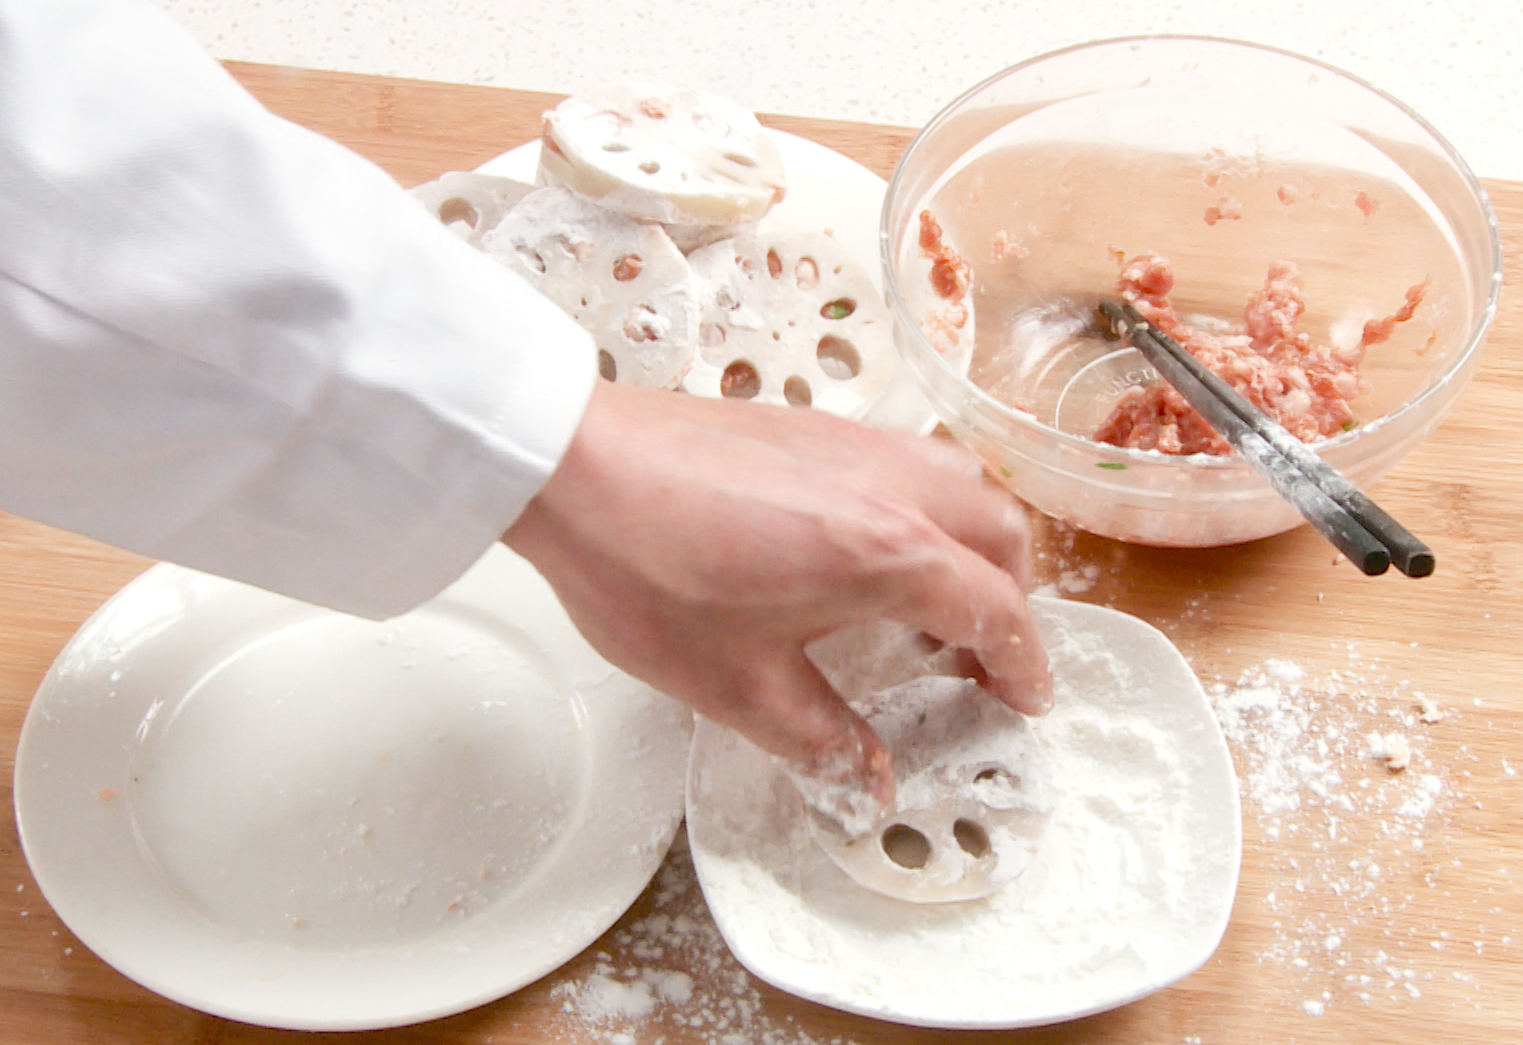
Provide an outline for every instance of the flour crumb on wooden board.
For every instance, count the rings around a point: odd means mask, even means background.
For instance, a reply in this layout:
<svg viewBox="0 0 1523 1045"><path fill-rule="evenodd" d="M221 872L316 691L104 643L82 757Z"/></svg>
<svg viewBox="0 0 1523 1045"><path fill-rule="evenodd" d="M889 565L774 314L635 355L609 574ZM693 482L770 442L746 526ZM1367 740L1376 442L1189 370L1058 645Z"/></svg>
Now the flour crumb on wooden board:
<svg viewBox="0 0 1523 1045"><path fill-rule="evenodd" d="M681 830L653 886L651 911L606 936L592 972L560 983L550 992L561 1004L553 1023L557 1041L586 1042L589 1028L607 1045L645 1045L666 1040L718 1045L856 1045L840 1036L816 1037L796 1026L790 1017L776 1015L766 1003L764 992L776 993L749 974L730 953L706 906L689 854L685 832Z"/></svg>
<svg viewBox="0 0 1523 1045"><path fill-rule="evenodd" d="M1444 959L1451 946L1481 954L1487 946L1512 946L1493 921L1503 910L1476 900L1441 924L1424 917L1424 890L1443 891L1451 876L1475 874L1444 854L1446 830L1468 797L1463 790L1472 758L1464 746L1442 766L1432 757L1433 729L1461 718L1404 679L1390 679L1377 659L1365 655L1356 643L1337 643L1349 666L1312 677L1297 661L1271 658L1207 687L1237 762L1246 811L1256 817L1269 863L1267 906L1275 936L1257 957L1290 973L1302 991L1286 1003L1306 1016L1321 1016L1343 1006L1409 1005L1420 1001L1433 983L1465 988L1468 1004L1479 1006L1481 983ZM1474 918L1473 927L1461 932L1445 926Z"/></svg>
<svg viewBox="0 0 1523 1045"><path fill-rule="evenodd" d="M1198 667L1237 763L1249 847L1238 903L1256 925L1254 953L1286 1015L1398 1012L1415 1005L1432 1012L1496 1008L1500 998L1485 989L1496 981L1474 958L1513 962L1519 941L1517 869L1478 860L1469 837L1476 804L1471 781L1517 783L1523 756L1473 753L1466 738L1486 734L1493 700L1472 690L1438 694L1402 674L1424 657L1419 642L1339 641L1303 661L1263 656L1242 672L1216 677ZM1137 551L1099 540L1046 517L1032 519L1039 592L1129 608L1127 594ZM1216 611L1245 597L1201 589L1180 591L1172 614L1153 621L1195 661L1193 636L1219 627ZM1399 771L1386 759L1386 741L1394 734L1406 744L1407 766ZM1249 655L1247 636L1238 651L1218 638L1212 640L1213 656ZM1257 898L1245 891L1255 883L1263 890Z"/></svg>

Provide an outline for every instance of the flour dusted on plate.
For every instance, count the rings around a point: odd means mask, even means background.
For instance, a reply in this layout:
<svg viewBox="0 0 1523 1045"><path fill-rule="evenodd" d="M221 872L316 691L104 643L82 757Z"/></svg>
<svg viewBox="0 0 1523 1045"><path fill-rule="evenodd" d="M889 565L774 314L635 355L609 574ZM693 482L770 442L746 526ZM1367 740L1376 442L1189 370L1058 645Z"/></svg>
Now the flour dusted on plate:
<svg viewBox="0 0 1523 1045"><path fill-rule="evenodd" d="M814 845L796 793L763 752L705 722L689 771L689 831L704 892L728 943L747 966L782 989L850 1011L931 1026L1015 1026L1122 1003L1193 969L1213 948L1230 909L1238 846L1236 803L1224 746L1198 686L1179 656L1156 632L1128 617L1149 638L1105 633L1122 615L1094 607L1033 599L1055 673L1056 709L1029 725L1042 746L1050 779L1051 819L1029 866L1017 880L982 901L927 906L878 897L850 880ZM1158 690L1170 670L1170 682L1187 681L1191 696L1172 700ZM1149 643L1157 643L1178 661L1166 664Z"/></svg>

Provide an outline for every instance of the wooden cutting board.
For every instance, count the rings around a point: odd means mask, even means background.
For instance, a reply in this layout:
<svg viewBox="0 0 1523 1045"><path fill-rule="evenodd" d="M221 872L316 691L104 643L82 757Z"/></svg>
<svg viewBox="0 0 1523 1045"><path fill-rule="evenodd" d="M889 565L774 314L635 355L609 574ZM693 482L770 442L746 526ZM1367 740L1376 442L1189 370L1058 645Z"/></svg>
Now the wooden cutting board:
<svg viewBox="0 0 1523 1045"><path fill-rule="evenodd" d="M1237 548L1182 553L1125 546L1038 521L1039 578L1076 598L1112 605L1158 625L1182 647L1204 681L1231 697L1241 673L1279 659L1262 678L1282 699L1293 689L1291 665L1304 676L1298 701L1307 714L1283 744L1261 731L1241 734L1233 751L1245 781L1243 873L1232 923L1215 957L1181 984L1122 1009L1053 1028L973 1035L912 1029L838 1013L788 996L750 979L724 952L674 855L663 890L654 886L615 929L567 967L511 997L450 1019L364 1036L376 1042L540 1043L545 1042L863 1043L1058 1042L1090 1045L1504 1041L1523 1027L1523 796L1523 738L1523 502L1515 437L1523 394L1523 302L1516 290L1523 253L1523 185L1490 182L1509 255L1507 283L1480 373L1449 420L1374 491L1382 503L1434 546L1441 568L1428 580L1362 579L1307 529ZM306 1041L314 1037L232 1024L165 1001L114 972L74 939L39 894L20 852L6 779L0 841L0 1040L11 1045L209 1045ZM273 110L358 149L410 186L450 169L468 169L538 134L540 112L557 99L539 94L235 64L231 72ZM100 602L148 565L147 561L16 518L0 516L0 746L11 753L32 693L57 651ZM633 962L691 975L693 995L642 1018L590 1019L578 1012L567 988L586 984L604 961L618 974ZM913 133L905 129L769 116L764 122L826 144L886 176ZM1409 736L1416 756L1407 776L1391 774L1347 741L1376 729ZM1305 775L1297 756L1330 763L1326 798L1300 787L1301 809L1270 815L1276 780ZM1419 821L1372 802L1372 794L1413 795L1420 772L1440 783L1433 810ZM690 943L656 956L635 946L632 929L661 944L679 939L658 915L692 906ZM1446 715L1431 725L1412 718L1424 698Z"/></svg>

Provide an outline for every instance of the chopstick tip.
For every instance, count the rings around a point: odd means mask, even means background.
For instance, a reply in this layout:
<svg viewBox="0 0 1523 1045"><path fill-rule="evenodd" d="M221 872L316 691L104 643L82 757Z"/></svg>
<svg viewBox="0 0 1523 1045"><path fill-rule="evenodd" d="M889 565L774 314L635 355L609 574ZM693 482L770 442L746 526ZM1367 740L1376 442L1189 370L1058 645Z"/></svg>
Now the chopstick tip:
<svg viewBox="0 0 1523 1045"><path fill-rule="evenodd" d="M1413 553L1397 563L1398 567L1406 576L1416 579L1432 575L1436 567L1436 557L1430 550L1424 549Z"/></svg>

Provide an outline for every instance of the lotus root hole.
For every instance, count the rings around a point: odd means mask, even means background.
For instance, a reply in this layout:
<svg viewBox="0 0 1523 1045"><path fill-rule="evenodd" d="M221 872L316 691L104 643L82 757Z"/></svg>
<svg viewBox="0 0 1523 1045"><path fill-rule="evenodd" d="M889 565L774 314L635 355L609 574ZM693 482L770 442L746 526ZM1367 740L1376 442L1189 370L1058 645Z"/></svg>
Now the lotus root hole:
<svg viewBox="0 0 1523 1045"><path fill-rule="evenodd" d="M479 220L479 215L476 209L469 201L459 197L453 197L440 204L438 211L438 216L441 222L448 225L458 222L463 222L471 228L475 229Z"/></svg>
<svg viewBox="0 0 1523 1045"><path fill-rule="evenodd" d="M751 399L761 392L761 380L758 370L750 363L743 360L737 360L725 368L721 377L720 388L722 396L730 398Z"/></svg>
<svg viewBox="0 0 1523 1045"><path fill-rule="evenodd" d="M881 836L881 844L884 852L892 862L901 867L912 870L918 870L926 866L929 861L931 853L931 844L924 834L912 827L902 824L894 824L886 829Z"/></svg>
<svg viewBox="0 0 1523 1045"><path fill-rule="evenodd" d="M603 151L611 153L618 153L628 151L630 147L625 143L614 141L605 144L601 147Z"/></svg>
<svg viewBox="0 0 1523 1045"><path fill-rule="evenodd" d="M723 137L729 130L727 122L709 113L700 112L694 114L692 118L694 124L700 132L712 137Z"/></svg>
<svg viewBox="0 0 1523 1045"><path fill-rule="evenodd" d="M818 265L814 259L809 257L804 257L797 262L795 268L795 277L798 288L802 290L810 290L817 286L820 278Z"/></svg>
<svg viewBox="0 0 1523 1045"><path fill-rule="evenodd" d="M855 377L860 373L862 364L861 357L854 345L846 339L833 335L826 335L819 340L817 348L817 359L821 369L827 376L837 380L848 380Z"/></svg>
<svg viewBox="0 0 1523 1045"><path fill-rule="evenodd" d="M618 258L613 264L613 276L616 281L625 282L631 281L639 275L643 268L643 262L640 256L636 254L625 254Z"/></svg>
<svg viewBox="0 0 1523 1045"><path fill-rule="evenodd" d="M607 381L613 382L617 380L617 365L613 356L605 350L600 349L598 355L598 367L600 376Z"/></svg>
<svg viewBox="0 0 1523 1045"><path fill-rule="evenodd" d="M953 835L959 847L975 859L981 858L991 852L992 848L988 834L982 826L974 821L966 818L958 818L953 825Z"/></svg>
<svg viewBox="0 0 1523 1045"><path fill-rule="evenodd" d="M784 398L789 405L799 407L810 407L812 403L812 391L806 379L798 375L791 375L784 383Z"/></svg>
<svg viewBox="0 0 1523 1045"><path fill-rule="evenodd" d="M751 157L741 154L732 152L723 154L725 159L736 164L752 168L757 167L757 161Z"/></svg>
<svg viewBox="0 0 1523 1045"><path fill-rule="evenodd" d="M781 259L775 250L768 249L767 258L767 266L769 274L774 279L780 277L782 270L782 263Z"/></svg>
<svg viewBox="0 0 1523 1045"><path fill-rule="evenodd" d="M638 166L640 170L648 174L653 175L659 172L660 168L659 162L652 160L647 160L640 163Z"/></svg>
<svg viewBox="0 0 1523 1045"><path fill-rule="evenodd" d="M542 256L537 252L526 246L517 246L516 252L527 266L537 272L542 274L546 272L546 264Z"/></svg>
<svg viewBox="0 0 1523 1045"><path fill-rule="evenodd" d="M700 347L713 348L722 345L725 341L727 336L725 330L720 324L701 324L698 334Z"/></svg>
<svg viewBox="0 0 1523 1045"><path fill-rule="evenodd" d="M1018 803L1021 786L1021 777L999 767L988 767L979 771L975 776L970 790L981 803L994 808L1007 809Z"/></svg>
<svg viewBox="0 0 1523 1045"><path fill-rule="evenodd" d="M654 309L645 305L639 305L632 309L626 316L623 326L623 335L633 342L647 342L659 340L661 334L657 322L658 316Z"/></svg>
<svg viewBox="0 0 1523 1045"><path fill-rule="evenodd" d="M652 119L663 119L669 115L669 107L665 102L657 99L646 99L640 103L640 109L643 114Z"/></svg>
<svg viewBox="0 0 1523 1045"><path fill-rule="evenodd" d="M824 318L834 320L844 319L850 316L855 312L857 305L856 300L849 298L839 298L825 304L820 310L820 315Z"/></svg>

